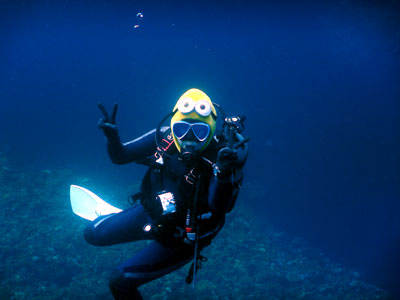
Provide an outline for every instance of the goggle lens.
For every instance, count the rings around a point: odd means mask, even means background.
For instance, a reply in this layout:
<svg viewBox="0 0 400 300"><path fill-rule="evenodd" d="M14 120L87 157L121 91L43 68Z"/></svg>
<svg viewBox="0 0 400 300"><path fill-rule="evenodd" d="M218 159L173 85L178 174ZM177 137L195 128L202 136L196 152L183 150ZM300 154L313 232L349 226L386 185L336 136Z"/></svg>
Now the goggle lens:
<svg viewBox="0 0 400 300"><path fill-rule="evenodd" d="M180 139L184 138L191 128L196 138L200 141L204 141L208 136L210 132L210 128L208 124L204 123L190 123L183 121L179 121L175 123L174 122L172 130L175 136L179 139Z"/></svg>
<svg viewBox="0 0 400 300"><path fill-rule="evenodd" d="M181 139L186 135L190 128L190 124L185 122L177 122L173 124L173 128L172 129L175 136L179 139Z"/></svg>
<svg viewBox="0 0 400 300"><path fill-rule="evenodd" d="M204 141L208 137L210 130L210 128L208 124L202 123L194 123L196 124L192 124L192 129L195 135L199 141Z"/></svg>

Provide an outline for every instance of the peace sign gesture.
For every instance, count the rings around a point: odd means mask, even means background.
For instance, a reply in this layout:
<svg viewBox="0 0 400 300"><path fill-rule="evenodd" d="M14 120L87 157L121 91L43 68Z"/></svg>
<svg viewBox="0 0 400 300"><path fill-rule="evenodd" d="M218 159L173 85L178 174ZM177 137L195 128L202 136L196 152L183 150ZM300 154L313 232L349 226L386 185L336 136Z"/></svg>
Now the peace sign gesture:
<svg viewBox="0 0 400 300"><path fill-rule="evenodd" d="M115 102L111 116L111 118L102 103L98 103L98 106L102 113L103 113L103 117L99 120L98 124L98 128L103 130L104 134L108 137L109 137L117 132L116 123L116 116L118 108L118 104L116 103Z"/></svg>
<svg viewBox="0 0 400 300"><path fill-rule="evenodd" d="M118 109L118 105L116 102L114 105L112 113L111 118L110 118L108 113L102 103L98 103L98 106L99 108L102 112L104 116L100 121L102 121L101 123L109 123L115 125L116 123L116 114ZM100 122L99 123L100 126Z"/></svg>

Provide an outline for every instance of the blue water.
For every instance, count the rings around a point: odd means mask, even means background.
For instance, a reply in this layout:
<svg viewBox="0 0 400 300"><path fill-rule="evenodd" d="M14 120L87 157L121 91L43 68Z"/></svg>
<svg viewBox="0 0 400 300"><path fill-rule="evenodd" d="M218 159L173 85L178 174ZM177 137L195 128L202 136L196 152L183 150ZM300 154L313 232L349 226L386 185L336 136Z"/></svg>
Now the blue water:
<svg viewBox="0 0 400 300"><path fill-rule="evenodd" d="M286 2L279 4L238 1L194 4L189 1L171 4L151 2L113 1L82 2L66 1L2 1L0 12L0 151L6 155L14 167L20 170L69 169L109 186L123 186L141 178L144 169L136 166L115 167L109 162L102 133L96 127L101 114L95 104L101 102L110 109L114 102L120 103L117 121L123 140L132 139L157 126L159 121L172 109L179 96L190 87L200 88L229 112L246 114L246 134L251 137L249 158L246 168L246 178L241 199L253 212L254 218L294 237L301 236L313 247L320 249L335 261L360 272L365 280L389 290L400 298L400 267L400 174L399 169L400 129L400 7L396 1ZM135 17L139 11L143 14L142 20Z"/></svg>

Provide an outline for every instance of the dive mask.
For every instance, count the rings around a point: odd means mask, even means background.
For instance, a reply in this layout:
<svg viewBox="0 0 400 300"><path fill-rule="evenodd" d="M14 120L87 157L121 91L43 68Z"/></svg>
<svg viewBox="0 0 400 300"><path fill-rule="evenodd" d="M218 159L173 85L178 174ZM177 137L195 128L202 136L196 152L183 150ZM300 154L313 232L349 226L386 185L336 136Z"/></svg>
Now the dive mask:
<svg viewBox="0 0 400 300"><path fill-rule="evenodd" d="M208 124L201 122L191 123L181 120L183 121L178 121L173 124L172 129L173 133L178 139L182 140L188 133L191 129L198 141L202 142L207 139L210 133L210 127Z"/></svg>
<svg viewBox="0 0 400 300"><path fill-rule="evenodd" d="M215 108L209 97L203 92L197 89L190 89L181 96L177 102L173 110L171 120L171 130L175 145L181 154L197 152L198 154L207 148L213 137L216 129L216 120L217 116Z"/></svg>

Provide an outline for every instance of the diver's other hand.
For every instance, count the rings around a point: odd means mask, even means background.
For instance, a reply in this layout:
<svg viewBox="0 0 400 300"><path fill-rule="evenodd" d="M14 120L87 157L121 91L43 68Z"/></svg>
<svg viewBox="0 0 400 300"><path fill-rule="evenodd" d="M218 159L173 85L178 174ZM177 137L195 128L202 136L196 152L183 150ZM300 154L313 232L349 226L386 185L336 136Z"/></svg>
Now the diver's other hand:
<svg viewBox="0 0 400 300"><path fill-rule="evenodd" d="M238 158L238 155L237 150L227 147L223 147L225 148L220 149L218 153L216 165L218 169L218 170L222 176L230 173L233 169L234 165Z"/></svg>
<svg viewBox="0 0 400 300"><path fill-rule="evenodd" d="M109 115L103 104L99 103L98 102L98 106L102 113L103 113L103 117L99 120L98 124L98 128L103 130L104 133L107 138L109 138L117 133L116 120L116 116L118 108L118 104L116 102L114 105L113 110L111 116L109 116Z"/></svg>

